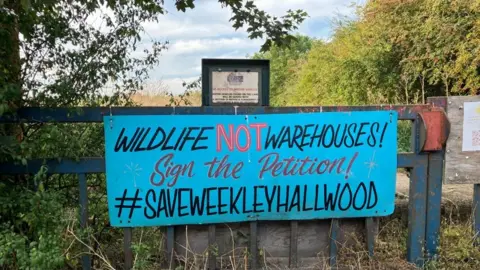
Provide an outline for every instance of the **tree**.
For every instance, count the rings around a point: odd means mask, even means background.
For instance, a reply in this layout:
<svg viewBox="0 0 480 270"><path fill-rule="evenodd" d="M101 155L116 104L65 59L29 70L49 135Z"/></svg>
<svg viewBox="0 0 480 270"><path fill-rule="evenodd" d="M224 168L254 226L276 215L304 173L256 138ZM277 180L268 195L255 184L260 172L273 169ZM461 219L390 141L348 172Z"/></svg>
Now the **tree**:
<svg viewBox="0 0 480 270"><path fill-rule="evenodd" d="M281 46L275 45L270 47L269 51L260 51L251 56L252 59L270 59L270 94L271 104L274 106L278 106L285 105L288 97L291 93L292 87L297 70L302 61L303 61L315 40L306 36L297 35L294 42L293 42L288 46Z"/></svg>
<svg viewBox="0 0 480 270"><path fill-rule="evenodd" d="M480 89L480 60L478 52L480 48L480 32L478 20L480 9L480 1L457 0L453 1L433 0L405 1L395 0L367 1L366 5L357 9L357 20L340 20L334 30L334 34L328 42L316 42L296 72L295 80L289 83L292 90L285 99L291 105L316 105L325 104L348 105L374 103L413 103L424 102L430 96L478 94Z"/></svg>
<svg viewBox="0 0 480 270"><path fill-rule="evenodd" d="M363 10L364 16L363 23L376 31L385 33L390 43L401 59L399 63L403 74L409 74L415 81L413 88L420 89L426 95L477 94L480 89L479 68L479 57L477 52L480 48L480 31L478 21L478 17L480 10L480 2L465 0L446 1L438 0L423 0L419 1L370 1Z"/></svg>
<svg viewBox="0 0 480 270"><path fill-rule="evenodd" d="M394 97L398 89L393 82L397 80L397 68L395 64L395 57L387 43L378 41L372 43L371 34L368 29L354 21L345 21L338 25L332 38L327 42L317 42L310 51L304 63L298 71L298 81L293 86L295 95L289 97L290 105L300 104L311 105L348 105L374 103L383 103Z"/></svg>
<svg viewBox="0 0 480 270"><path fill-rule="evenodd" d="M149 69L158 64L160 52L168 47L168 42L151 41L152 46L144 51L142 56L133 55L143 37L143 22L155 22L165 11L162 0L0 0L0 115L11 113L24 106L110 106L130 104L130 95L141 88L142 83L147 79ZM78 245L69 246L75 239L64 231L68 224L69 230L78 229L77 224L72 227L70 214L78 208L78 181L75 176L48 175L48 168L44 167L35 177L25 176L15 179L4 177L0 183L0 267L19 269L63 269L68 265L72 268L78 267L78 254L82 251ZM2 162L6 160L25 161L30 158L98 156L103 155L103 133L101 125L40 123L32 125L2 126L1 143ZM282 46L287 45L295 39L288 33L306 18L306 13L300 10L287 12L282 18L272 17L256 7L253 1L229 0L218 0L219 4L232 11L232 28L239 29L246 25L250 38L264 38L263 51L274 45ZM99 244L91 243L95 253L101 245L116 243L108 238L119 239L120 233L109 229L105 197L105 180L103 175L89 175L90 221L88 235L95 237ZM195 0L175 0L176 10L184 12L195 7ZM111 86L113 93L104 93L105 84ZM95 26L90 20L96 19ZM92 264L100 263L95 259Z"/></svg>
<svg viewBox="0 0 480 270"><path fill-rule="evenodd" d="M64 106L87 102L97 106L98 99L92 96L100 97L104 104L115 103L124 94L140 88L139 82L144 80L150 67L158 63L158 54L169 44L152 41L152 49L145 51L144 58L134 58L129 55L139 43L143 31L142 22L155 21L164 13L163 0L123 0L119 1L93 0L76 0L24 1L4 0L2 10L2 45L1 71L4 78L1 87L2 92L6 91L4 83L16 86L17 105L29 105ZM233 13L231 20L235 29L246 26L250 38L267 38L261 49L266 50L273 44L284 46L295 39L288 33L306 18L304 10L290 11L281 18L273 17L258 9L251 0L244 3L240 0L219 0L220 5L230 8ZM113 82L118 91L116 95L111 98L98 94L98 90L108 82ZM195 7L195 0L177 0L175 4L178 10L184 12ZM86 21L97 15L105 27L101 30ZM22 57L17 51L21 47ZM23 36L20 43L18 39L19 35Z"/></svg>

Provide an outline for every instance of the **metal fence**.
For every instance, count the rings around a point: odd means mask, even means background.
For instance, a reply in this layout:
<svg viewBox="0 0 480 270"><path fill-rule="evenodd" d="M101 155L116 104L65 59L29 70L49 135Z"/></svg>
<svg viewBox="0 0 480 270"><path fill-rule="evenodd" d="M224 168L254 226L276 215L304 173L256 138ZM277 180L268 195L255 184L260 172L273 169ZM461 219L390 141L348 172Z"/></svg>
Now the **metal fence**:
<svg viewBox="0 0 480 270"><path fill-rule="evenodd" d="M445 98L432 98L427 105L363 106L345 106L275 107L140 107L84 107L72 109L68 108L21 108L16 115L5 115L0 118L0 123L31 122L92 123L103 123L103 115L161 115L184 114L195 115L254 114L297 113L326 112L336 112L384 110L394 110L398 112L400 120L408 120L412 122L412 152L406 153L398 153L398 168L411 168L408 208L408 221L407 260L419 266L424 265L425 260L436 256L440 225L440 212L444 150L429 152L421 152L423 140L425 140L423 123L418 114L433 108L445 106ZM86 174L105 173L105 162L103 157L83 157L79 161L65 160L59 162L55 159L47 160L29 160L27 166L16 164L0 164L0 174L19 174L36 173L43 164L48 165L49 173L60 174L77 174L79 183L80 223L82 227L86 227L88 219L88 203ZM297 267L299 259L298 244L299 225L297 221L290 221L289 267L293 268ZM249 269L257 269L258 248L257 243L257 222L252 220L249 224ZM336 240L338 236L339 220L332 219L328 245L330 266L335 266L337 262L337 250ZM132 228L124 228L124 264L126 269L131 269L133 262L133 256L131 247L132 237ZM373 218L365 218L366 245L371 256L374 252L374 229L375 223ZM166 229L166 253L169 259L175 247L175 227L171 226ZM214 245L216 240L216 225L205 225L208 230L208 245ZM210 251L208 261L209 269L217 269L215 254ZM82 258L83 269L90 269L91 265L89 256L85 254ZM71 113L78 110L82 113Z"/></svg>

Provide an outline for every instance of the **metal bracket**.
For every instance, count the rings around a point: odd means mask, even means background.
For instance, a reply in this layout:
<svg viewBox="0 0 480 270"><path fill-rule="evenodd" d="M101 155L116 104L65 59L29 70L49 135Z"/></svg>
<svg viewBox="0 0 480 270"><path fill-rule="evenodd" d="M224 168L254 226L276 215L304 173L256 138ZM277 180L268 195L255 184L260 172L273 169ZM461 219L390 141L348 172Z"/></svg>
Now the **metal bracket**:
<svg viewBox="0 0 480 270"><path fill-rule="evenodd" d="M430 111L419 112L420 119L419 119L422 123L420 126L420 141L423 142L420 150L423 152L428 152L441 151L444 147L446 143L449 133L450 129L450 124L443 108L437 107L432 107Z"/></svg>

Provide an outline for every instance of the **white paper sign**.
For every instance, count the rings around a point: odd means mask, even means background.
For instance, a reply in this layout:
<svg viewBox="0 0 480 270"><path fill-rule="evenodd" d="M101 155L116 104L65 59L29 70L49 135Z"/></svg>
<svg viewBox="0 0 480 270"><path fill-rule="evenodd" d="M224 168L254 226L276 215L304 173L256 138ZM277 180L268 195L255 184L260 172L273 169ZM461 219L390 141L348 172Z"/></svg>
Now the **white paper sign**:
<svg viewBox="0 0 480 270"><path fill-rule="evenodd" d="M465 102L464 105L463 136L462 151L480 151L480 102Z"/></svg>
<svg viewBox="0 0 480 270"><path fill-rule="evenodd" d="M212 103L258 103L259 99L259 91L258 87L259 77L259 72L212 72Z"/></svg>

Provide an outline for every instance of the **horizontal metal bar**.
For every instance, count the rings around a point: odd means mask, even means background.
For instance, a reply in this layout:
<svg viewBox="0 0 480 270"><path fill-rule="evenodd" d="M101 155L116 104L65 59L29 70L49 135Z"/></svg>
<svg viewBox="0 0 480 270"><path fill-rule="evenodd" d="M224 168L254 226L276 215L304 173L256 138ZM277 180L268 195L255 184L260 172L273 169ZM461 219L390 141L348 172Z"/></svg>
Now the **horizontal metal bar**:
<svg viewBox="0 0 480 270"><path fill-rule="evenodd" d="M415 167L418 163L422 162L426 162L428 160L428 156L424 155L418 155L414 153L398 153L397 156L397 168L411 168Z"/></svg>
<svg viewBox="0 0 480 270"><path fill-rule="evenodd" d="M417 113L429 109L431 105L376 105L372 106L317 106L295 107L265 107L257 106L251 107L247 106L237 107L232 106L224 107L111 107L85 107L63 108L51 108L29 107L22 108L18 110L16 115L4 115L0 117L0 123L15 122L27 122L31 123L40 122L49 122L53 121L58 122L72 123L85 122L103 122L103 116L108 115L194 115L208 114L210 115L237 114L268 114L291 113L335 112L366 111L389 110L394 110L398 112L400 120L412 120L416 118Z"/></svg>
<svg viewBox="0 0 480 270"><path fill-rule="evenodd" d="M42 165L46 165L49 173L62 174L94 173L105 173L105 161L103 157L92 157L90 158L80 158L78 161L70 159L64 159L59 161L58 159L36 159L28 161L26 166L20 164L10 163L0 163L0 174L20 174L37 173L40 169ZM419 162L426 158L423 156L412 153L399 153L397 156L397 168L412 168Z"/></svg>
<svg viewBox="0 0 480 270"><path fill-rule="evenodd" d="M68 174L91 173L105 173L105 161L103 157L95 157L93 158L82 158L77 161L70 159L64 159L59 161L58 159L36 159L28 161L26 166L21 164L11 163L0 163L0 174L23 174L36 173L40 170L41 166L46 165L48 169L48 173L57 174Z"/></svg>

